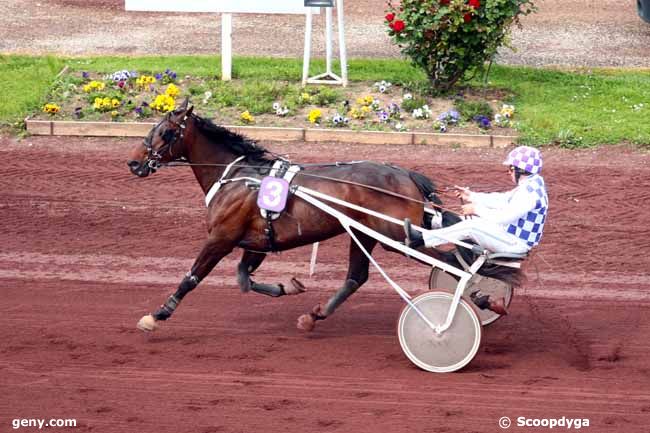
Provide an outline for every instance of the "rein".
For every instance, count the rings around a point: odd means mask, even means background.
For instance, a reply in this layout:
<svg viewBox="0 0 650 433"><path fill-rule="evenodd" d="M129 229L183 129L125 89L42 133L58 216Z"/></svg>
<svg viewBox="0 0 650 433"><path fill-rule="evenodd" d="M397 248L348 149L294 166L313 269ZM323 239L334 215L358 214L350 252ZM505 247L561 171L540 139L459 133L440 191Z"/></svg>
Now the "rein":
<svg viewBox="0 0 650 433"><path fill-rule="evenodd" d="M303 176L345 184L360 187L378 192L391 196L413 202L424 205L429 204L435 208L457 214L458 212L432 202L428 202L420 200L382 188L356 182L327 176L305 173L303 170L295 174L301 176ZM240 168L248 168L259 169L264 167L257 165L226 164L212 163L194 163L179 161L174 161L160 166L169 167L192 166L206 166ZM335 162L337 163L317 164L301 164L302 166L319 167L340 166L354 163L343 163ZM450 195L451 188L447 187L444 189L434 189L435 194Z"/></svg>

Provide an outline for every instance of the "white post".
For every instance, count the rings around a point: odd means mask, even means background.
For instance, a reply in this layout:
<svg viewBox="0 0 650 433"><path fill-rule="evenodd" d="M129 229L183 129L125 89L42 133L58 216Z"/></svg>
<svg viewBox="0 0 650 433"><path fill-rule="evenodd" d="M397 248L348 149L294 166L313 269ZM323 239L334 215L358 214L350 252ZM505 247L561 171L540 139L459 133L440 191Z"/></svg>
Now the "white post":
<svg viewBox="0 0 650 433"><path fill-rule="evenodd" d="M303 87L309 84L337 84L347 86L348 82L347 59L346 46L345 48L343 0L337 0L336 4L338 21L339 43L340 60L342 72L340 76L333 72L333 7L326 7L325 39L326 41L326 71L313 77L309 78L309 68L313 19L311 13L311 9L307 14L305 36L305 50L303 64L303 78L302 83Z"/></svg>
<svg viewBox="0 0 650 433"><path fill-rule="evenodd" d="M332 9L334 8L328 7L326 10L326 73L332 75Z"/></svg>
<svg viewBox="0 0 650 433"><path fill-rule="evenodd" d="M305 87L306 86L309 74L311 45L312 25L313 18L312 14L312 10L310 7L306 15L306 21L305 36L304 47L303 70L302 86Z"/></svg>
<svg viewBox="0 0 650 433"><path fill-rule="evenodd" d="M348 83L347 53L346 50L345 37L344 30L345 32L344 21L344 0L337 0L337 13L338 25L339 43L339 47L341 67L341 74L342 84L345 88Z"/></svg>
<svg viewBox="0 0 650 433"><path fill-rule="evenodd" d="M221 49L222 57L222 81L230 81L232 78L232 14L228 13L222 13L221 27L222 45Z"/></svg>
<svg viewBox="0 0 650 433"><path fill-rule="evenodd" d="M310 263L309 277L311 278L315 273L319 243L320 242L317 242L313 244L312 248L312 252L311 256Z"/></svg>

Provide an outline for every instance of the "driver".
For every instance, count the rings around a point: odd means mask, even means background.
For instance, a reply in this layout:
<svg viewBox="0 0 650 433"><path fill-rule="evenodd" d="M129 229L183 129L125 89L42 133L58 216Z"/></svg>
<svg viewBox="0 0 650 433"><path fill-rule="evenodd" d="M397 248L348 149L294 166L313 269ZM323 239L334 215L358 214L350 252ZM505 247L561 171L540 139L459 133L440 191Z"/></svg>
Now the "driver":
<svg viewBox="0 0 650 433"><path fill-rule="evenodd" d="M409 219L405 220L406 245L414 249L423 245L432 248L455 241L470 240L491 253L505 253L524 254L541 241L549 203L544 181L540 174L542 167L542 156L538 149L526 146L519 146L510 152L503 164L507 166L512 182L517 186L508 192L480 193L474 192L467 188L458 188L456 195L467 203L462 206L462 214L466 217L456 224L440 229L426 230L422 233L412 229Z"/></svg>

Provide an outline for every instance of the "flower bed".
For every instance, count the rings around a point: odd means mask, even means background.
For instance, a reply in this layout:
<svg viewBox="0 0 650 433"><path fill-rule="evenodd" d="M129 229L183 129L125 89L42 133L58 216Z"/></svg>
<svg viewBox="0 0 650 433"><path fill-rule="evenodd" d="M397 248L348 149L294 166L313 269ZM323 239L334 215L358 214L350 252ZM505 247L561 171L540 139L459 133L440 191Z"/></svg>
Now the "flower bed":
<svg viewBox="0 0 650 433"><path fill-rule="evenodd" d="M514 135L515 106L503 102L509 100L510 95L492 90L466 88L451 97L431 98L405 86L386 82L368 83L354 82L348 88L330 87L313 87L301 88L298 84L278 81L237 81L229 82L190 76L179 77L176 72L169 70L140 72L123 70L107 75L86 72L72 73L60 77L50 91L41 112L35 114L32 118L52 120L121 121L154 121L175 108L183 98L189 97L198 114L212 119L219 124L314 128L339 128L355 130L472 133L489 133L499 135Z"/></svg>

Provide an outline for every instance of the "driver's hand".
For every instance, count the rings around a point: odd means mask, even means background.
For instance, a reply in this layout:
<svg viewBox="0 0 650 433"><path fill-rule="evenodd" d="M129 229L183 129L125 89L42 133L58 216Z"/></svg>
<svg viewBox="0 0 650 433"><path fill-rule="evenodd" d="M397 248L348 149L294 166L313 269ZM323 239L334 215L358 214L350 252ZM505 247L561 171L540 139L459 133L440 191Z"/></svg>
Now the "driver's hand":
<svg viewBox="0 0 650 433"><path fill-rule="evenodd" d="M455 190L456 197L465 201L470 201L470 196L471 192L469 188L457 186L455 186L456 192Z"/></svg>
<svg viewBox="0 0 650 433"><path fill-rule="evenodd" d="M471 203L469 203L462 206L462 214L466 216L475 215L475 205Z"/></svg>

